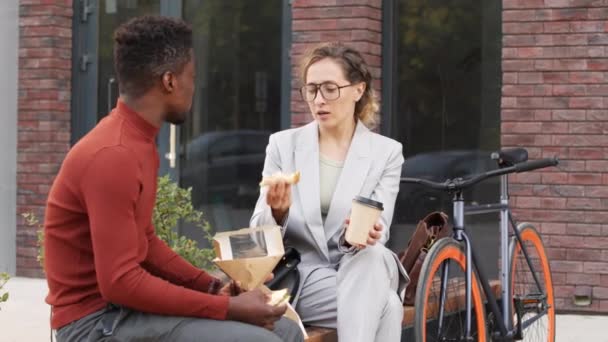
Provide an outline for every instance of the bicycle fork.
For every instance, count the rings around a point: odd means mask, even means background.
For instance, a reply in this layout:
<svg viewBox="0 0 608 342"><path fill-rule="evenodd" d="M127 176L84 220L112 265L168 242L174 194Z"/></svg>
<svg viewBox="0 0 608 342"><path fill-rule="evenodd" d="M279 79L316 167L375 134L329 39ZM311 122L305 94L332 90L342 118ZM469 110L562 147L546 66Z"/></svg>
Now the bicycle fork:
<svg viewBox="0 0 608 342"><path fill-rule="evenodd" d="M457 192L454 196L453 203L454 226L453 229L455 239L460 242L464 242L466 254L465 269L465 301L466 305L465 320L465 332L464 337L466 341L474 341L471 331L472 319L472 298L471 294L472 288L472 253L470 241L464 230L464 200L461 192ZM438 336L442 336L444 312L449 274L449 262L442 263L440 296L438 324Z"/></svg>
<svg viewBox="0 0 608 342"><path fill-rule="evenodd" d="M472 316L472 297L471 293L472 289L472 253L470 241L464 230L464 200L461 192L459 192L454 195L455 197L453 203L454 227L454 235L456 240L465 244L465 254L466 258L465 267L465 301L466 305L465 320L465 335L464 337L466 341L473 341L473 338L471 334ZM441 306L443 309L444 301L444 287L447 286L447 272L443 275L442 284L442 299Z"/></svg>
<svg viewBox="0 0 608 342"><path fill-rule="evenodd" d="M454 196L453 203L454 229L454 238L465 245L465 255L466 259L465 270L465 302L466 306L465 319L465 333L463 337L465 341L474 341L472 334L472 275L474 266L478 261L472 249L470 240L464 229L464 200L461 192L457 192ZM487 297L491 311L498 317L498 327L502 336L509 336L508 317L499 309L498 304L492 291L486 279L485 272L478 267L477 270L482 288ZM444 264L442 270L442 280L440 296L439 331L441 332L446 293L447 289L448 277L447 264ZM508 266L508 250L502 256ZM507 238L502 243L506 245ZM508 246L503 249L507 250ZM508 229L504 230L508 233ZM503 294L503 301L505 300Z"/></svg>

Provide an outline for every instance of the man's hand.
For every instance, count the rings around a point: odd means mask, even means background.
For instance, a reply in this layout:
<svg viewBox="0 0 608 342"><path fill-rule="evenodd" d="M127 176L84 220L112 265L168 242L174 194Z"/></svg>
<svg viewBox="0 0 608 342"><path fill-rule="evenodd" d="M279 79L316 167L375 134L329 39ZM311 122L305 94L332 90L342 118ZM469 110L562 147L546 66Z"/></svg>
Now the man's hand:
<svg viewBox="0 0 608 342"><path fill-rule="evenodd" d="M227 319L232 320L239 321L263 327L273 331L274 328L274 324L285 312L287 308L287 305L273 306L268 304L270 297L262 292L259 288L254 290L242 293L240 295L229 298L228 314Z"/></svg>
<svg viewBox="0 0 608 342"><path fill-rule="evenodd" d="M242 289L241 284L242 283L232 280L223 285L219 291L218 290L218 295L229 296L236 296L245 291Z"/></svg>
<svg viewBox="0 0 608 342"><path fill-rule="evenodd" d="M268 186L268 191L266 197L267 204L271 207L273 216L276 222L282 222L290 207L292 202L291 199L291 186L286 180L279 178L272 180Z"/></svg>
<svg viewBox="0 0 608 342"><path fill-rule="evenodd" d="M225 296L236 296L246 291L242 286L241 282L232 280L229 280L229 281L222 285L221 284L221 288L216 292L218 293L213 293L213 294ZM273 279L274 275L273 273L270 273L266 278L265 282L267 282Z"/></svg>

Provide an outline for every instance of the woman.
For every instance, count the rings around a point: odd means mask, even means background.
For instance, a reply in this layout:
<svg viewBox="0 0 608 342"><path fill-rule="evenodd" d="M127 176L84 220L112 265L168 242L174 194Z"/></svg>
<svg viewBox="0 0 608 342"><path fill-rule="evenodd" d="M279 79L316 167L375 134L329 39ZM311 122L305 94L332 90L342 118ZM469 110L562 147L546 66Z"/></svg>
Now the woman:
<svg viewBox="0 0 608 342"><path fill-rule="evenodd" d="M251 226L274 224L282 226L286 245L295 247L301 254L300 273L300 290L294 301L296 310L307 325L337 328L340 341L378 341L387 342L400 340L403 310L402 303L402 291L408 278L394 254L383 245L389 239L389 231L403 163L402 148L400 143L369 131L376 121L377 102L372 87L372 76L362 56L354 49L335 43L317 46L304 61L302 71L304 85L301 90L302 99L307 102L314 120L305 126L276 133L271 136L267 148L263 176L301 171L301 181L292 188L282 177L274 177L272 183L262 189L251 220ZM383 203L384 209L378 222L370 230L366 246L350 246L344 239L352 200L357 194Z"/></svg>

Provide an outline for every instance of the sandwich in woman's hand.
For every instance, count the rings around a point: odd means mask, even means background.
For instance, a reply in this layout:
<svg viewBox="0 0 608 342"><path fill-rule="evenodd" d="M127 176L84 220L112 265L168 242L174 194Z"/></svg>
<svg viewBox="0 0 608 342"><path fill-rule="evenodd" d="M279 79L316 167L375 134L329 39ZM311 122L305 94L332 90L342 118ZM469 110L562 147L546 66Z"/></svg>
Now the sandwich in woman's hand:
<svg viewBox="0 0 608 342"><path fill-rule="evenodd" d="M301 172L297 171L296 172L289 174L278 173L271 176L265 177L264 176L260 184L261 187L273 184L274 183L279 180L284 181L288 184L293 185L297 184L299 181L300 177L300 173Z"/></svg>

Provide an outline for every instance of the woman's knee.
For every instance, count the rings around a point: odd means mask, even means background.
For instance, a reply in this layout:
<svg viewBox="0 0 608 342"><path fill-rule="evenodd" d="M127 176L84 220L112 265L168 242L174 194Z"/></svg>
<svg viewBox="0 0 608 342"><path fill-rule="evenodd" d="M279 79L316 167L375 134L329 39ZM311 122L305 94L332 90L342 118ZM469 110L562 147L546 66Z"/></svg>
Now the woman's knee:
<svg viewBox="0 0 608 342"><path fill-rule="evenodd" d="M377 244L370 246L365 247L360 253L362 253L367 258L371 258L379 260L384 260L390 257L390 251L384 245L377 243Z"/></svg>
<svg viewBox="0 0 608 342"><path fill-rule="evenodd" d="M366 268L373 267L379 267L382 265L389 267L394 266L395 261L390 252L384 245L378 244L372 246L368 246L354 254L345 256L338 271L343 270L361 265Z"/></svg>
<svg viewBox="0 0 608 342"><path fill-rule="evenodd" d="M391 292L388 297L387 300L386 307L386 311L389 315L399 317L400 320L403 316L404 310L403 304L399 296L396 292Z"/></svg>

